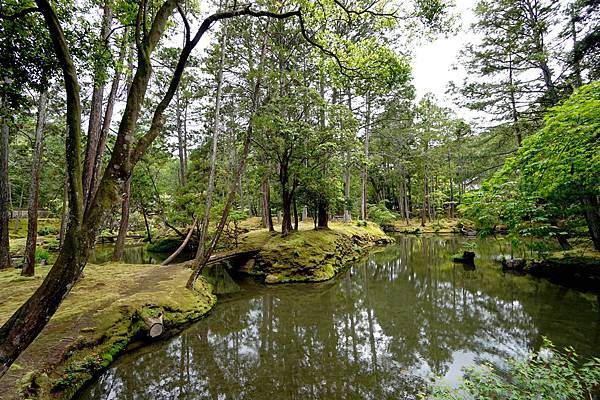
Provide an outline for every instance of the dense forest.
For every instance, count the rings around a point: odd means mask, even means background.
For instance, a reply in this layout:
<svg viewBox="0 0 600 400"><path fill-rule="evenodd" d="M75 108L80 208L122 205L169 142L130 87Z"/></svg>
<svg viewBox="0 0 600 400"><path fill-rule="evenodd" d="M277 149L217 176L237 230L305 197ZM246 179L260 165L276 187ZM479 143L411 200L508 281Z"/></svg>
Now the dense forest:
<svg viewBox="0 0 600 400"><path fill-rule="evenodd" d="M181 253L192 253L180 291L192 290L210 261L233 248L248 246L247 232L259 228L287 244L304 228L326 233L332 225L368 229L372 221L388 232L437 232L447 230L468 235L507 235L512 251L520 246L541 257L556 251L577 251L597 261L600 242L600 5L597 0L478 0L473 9L475 21L467 27L452 2L441 0L309 0L259 1L136 0L36 1L1 0L0 11L0 276L16 269L23 278L44 277L17 308L7 310L0 329L0 377L4 374L41 332L74 286L86 277L86 265L99 242L112 242L110 260L123 264L126 247L134 240L170 254L165 266ZM419 92L414 84L413 56L420 46L463 29L473 33L454 62L465 78L448 84L445 99ZM296 258L314 256L293 249ZM127 279L114 272L112 280Z"/></svg>

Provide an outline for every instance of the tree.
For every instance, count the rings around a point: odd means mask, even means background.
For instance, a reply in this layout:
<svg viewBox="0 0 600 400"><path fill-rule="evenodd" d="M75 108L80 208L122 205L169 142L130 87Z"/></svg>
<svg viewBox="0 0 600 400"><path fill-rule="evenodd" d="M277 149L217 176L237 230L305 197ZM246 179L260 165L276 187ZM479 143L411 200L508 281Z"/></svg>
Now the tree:
<svg viewBox="0 0 600 400"><path fill-rule="evenodd" d="M514 235L541 236L545 238L555 237L564 241L570 233L563 222L572 215L584 220L594 247L600 250L600 209L598 200L600 184L600 154L597 127L599 122L597 110L600 105L600 84L593 83L583 86L562 104L550 110L541 129L525 141L516 156L508 161L495 177L487 182L480 192L474 194L467 211L478 221L506 222ZM496 213L491 215L484 209L493 205Z"/></svg>

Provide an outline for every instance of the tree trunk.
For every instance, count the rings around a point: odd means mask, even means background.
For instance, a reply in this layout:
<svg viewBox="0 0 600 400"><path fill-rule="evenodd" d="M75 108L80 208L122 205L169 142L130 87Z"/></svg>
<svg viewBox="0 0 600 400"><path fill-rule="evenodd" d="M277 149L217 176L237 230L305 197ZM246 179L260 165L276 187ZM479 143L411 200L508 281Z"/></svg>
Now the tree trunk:
<svg viewBox="0 0 600 400"><path fill-rule="evenodd" d="M281 221L282 237L288 236L292 229L292 196L294 196L290 193L289 188L283 188L282 191L282 223Z"/></svg>
<svg viewBox="0 0 600 400"><path fill-rule="evenodd" d="M164 266L170 264L186 247L194 231L194 229L198 221L194 218L191 226L184 240L177 250L160 264Z"/></svg>
<svg viewBox="0 0 600 400"><path fill-rule="evenodd" d="M62 248L65 239L66 229L67 229L68 215L69 184L69 177L67 171L65 171L64 183L63 194L63 200L61 216L61 221L59 237L60 247Z"/></svg>
<svg viewBox="0 0 600 400"><path fill-rule="evenodd" d="M210 213L212 205L212 200L214 189L214 185L216 170L216 165L218 146L218 140L220 131L221 117L220 109L222 96L223 74L225 59L227 40L227 25L224 25L221 40L221 51L219 69L217 80L217 87L215 103L215 109L213 129L211 161L204 215L201 225L200 236L196 259L202 259L205 251L205 244L208 234L208 227L210 220ZM235 187L240 177L238 176L234 185Z"/></svg>
<svg viewBox="0 0 600 400"><path fill-rule="evenodd" d="M318 229L324 229L328 228L328 204L327 200L323 199L320 199L318 203L318 208L317 212L318 216Z"/></svg>
<svg viewBox="0 0 600 400"><path fill-rule="evenodd" d="M103 82L104 71L96 70L94 74L93 83L93 88L88 129L86 150L85 155L83 173L84 209L92 197L94 169L98 147L100 141L102 118L102 106L105 86ZM108 43L108 36L110 32L110 27L112 19L112 12L109 1L105 1L103 8L103 15L100 36L105 43ZM109 51L107 47L105 51Z"/></svg>
<svg viewBox="0 0 600 400"><path fill-rule="evenodd" d="M32 160L31 181L28 204L28 228L25 252L25 263L21 273L22 276L33 276L35 272L35 254L37 238L37 226L39 202L40 171L41 169L43 145L43 131L46 118L47 92L45 91L40 94L38 105L38 113L36 126L34 148Z"/></svg>
<svg viewBox="0 0 600 400"><path fill-rule="evenodd" d="M271 211L270 200L270 186L268 177L264 177L262 183L261 182L262 188L262 219L263 227L268 228L270 232L274 231Z"/></svg>
<svg viewBox="0 0 600 400"><path fill-rule="evenodd" d="M147 241L150 243L152 243L152 238L150 229L147 216L147 213L144 205L141 203L140 207L141 209L144 221L145 227L147 234Z"/></svg>
<svg viewBox="0 0 600 400"><path fill-rule="evenodd" d="M9 241L9 193L10 189L9 185L8 168L9 146L9 128L5 116L0 115L2 119L0 125L0 269L11 268L11 263Z"/></svg>
<svg viewBox="0 0 600 400"><path fill-rule="evenodd" d="M367 190L368 172L369 150L369 145L371 125L371 99L369 94L367 94L366 99L367 107L366 111L365 124L364 150L365 154L365 164L364 164L361 176L361 214L360 216L362 220L367 219Z"/></svg>
<svg viewBox="0 0 600 400"><path fill-rule="evenodd" d="M114 250L112 257L112 261L121 261L123 257L124 250L126 238L129 226L129 211L130 207L131 187L131 176L125 182L123 186L122 202L121 213L121 219L117 238Z"/></svg>
<svg viewBox="0 0 600 400"><path fill-rule="evenodd" d="M595 249L600 251L600 206L597 195L591 194L585 194L582 200L584 212L585 219L588 226L589 233L593 243Z"/></svg>
<svg viewBox="0 0 600 400"><path fill-rule="evenodd" d="M179 168L179 182L181 186L185 186L187 182L186 181L186 163L184 153L184 137L182 115L182 109L180 95L180 91L178 91L176 101L176 110L177 130L178 146Z"/></svg>
<svg viewBox="0 0 600 400"><path fill-rule="evenodd" d="M91 184L92 192L90 198L94 198L98 190L106 144L112 120L114 108L121 78L122 75L121 68L115 68L115 74L112 81L105 111L97 149L95 156L94 165L91 178ZM127 44L127 29L123 36L123 42L120 51L118 65L122 65L125 59Z"/></svg>
<svg viewBox="0 0 600 400"><path fill-rule="evenodd" d="M294 196L293 199L293 204L294 222L294 230L298 232L299 222L297 206L296 196Z"/></svg>
<svg viewBox="0 0 600 400"><path fill-rule="evenodd" d="M346 153L346 160L344 178L344 213L343 220L347 223L351 221L351 214L349 209L350 197L350 178L351 180L350 171L350 153L348 150Z"/></svg>

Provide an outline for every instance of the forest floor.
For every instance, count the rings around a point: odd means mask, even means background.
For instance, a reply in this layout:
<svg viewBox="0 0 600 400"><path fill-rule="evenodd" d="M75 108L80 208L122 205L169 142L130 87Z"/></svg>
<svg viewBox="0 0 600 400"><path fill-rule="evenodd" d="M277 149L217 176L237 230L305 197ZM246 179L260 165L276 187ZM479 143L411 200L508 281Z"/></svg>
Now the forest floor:
<svg viewBox="0 0 600 400"><path fill-rule="evenodd" d="M41 398L69 397L96 372L109 364L114 356L123 351L129 342L138 337L143 337L146 329L140 316L163 313L166 332L176 331L178 327L202 317L212 308L216 301L211 285L201 279L196 285L196 293L183 289L190 273L188 269L182 266L163 267L151 265L108 264L88 265L82 278L76 284L42 332L0 380L0 399L9 400L36 395ZM0 325L7 321L12 314L38 287L49 270L48 266L37 268L36 276L31 278L21 277L17 268L0 272Z"/></svg>

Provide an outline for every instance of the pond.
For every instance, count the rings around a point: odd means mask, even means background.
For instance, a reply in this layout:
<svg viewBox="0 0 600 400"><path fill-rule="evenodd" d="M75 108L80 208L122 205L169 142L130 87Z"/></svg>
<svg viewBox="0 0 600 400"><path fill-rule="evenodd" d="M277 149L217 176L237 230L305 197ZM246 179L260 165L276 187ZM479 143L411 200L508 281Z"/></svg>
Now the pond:
<svg viewBox="0 0 600 400"><path fill-rule="evenodd" d="M504 274L492 257L510 252L504 242L495 239L475 240L477 256L475 270L448 261L467 239L460 237L430 237L402 236L392 245L371 252L367 259L350 267L342 276L326 283L266 286L248 278L237 279L239 292L219 297L219 303L210 315L169 340L160 342L123 356L80 394L80 399L413 399L434 374L454 385L462 376L461 368L488 361L503 369L505 359L521 356L540 347L544 335L558 346L572 346L582 355L598 355L600 351L600 316L598 295L568 289L526 276Z"/></svg>
<svg viewBox="0 0 600 400"><path fill-rule="evenodd" d="M159 264L170 256L170 253L163 253L151 252L147 250L145 244L133 244L131 245L126 245L124 249L123 258L122 262L130 264ZM93 264L100 264L111 261L112 256L114 249L114 244L97 244L92 252L90 256L89 262ZM187 261L193 258L195 254L183 252L175 258L174 263Z"/></svg>

